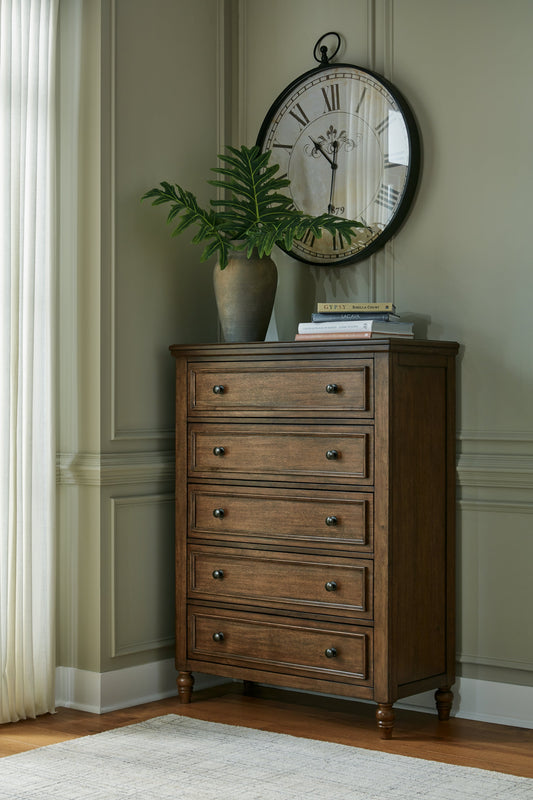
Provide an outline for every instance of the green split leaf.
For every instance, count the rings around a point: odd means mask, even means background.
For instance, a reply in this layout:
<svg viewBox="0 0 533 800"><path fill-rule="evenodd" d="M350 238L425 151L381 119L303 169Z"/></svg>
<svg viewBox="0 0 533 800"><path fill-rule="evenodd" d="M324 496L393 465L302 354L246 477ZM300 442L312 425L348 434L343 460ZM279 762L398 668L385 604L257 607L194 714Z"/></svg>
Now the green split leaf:
<svg viewBox="0 0 533 800"><path fill-rule="evenodd" d="M166 181L143 194L142 200L151 199L154 206L169 203L168 224L179 220L171 235L176 236L194 224L199 228L192 239L194 243L208 242L201 254L201 262L217 253L221 270L227 266L230 249L245 249L249 257L256 248L260 256L269 256L276 244L290 252L294 241L304 239L308 232L320 239L323 229L349 243L357 233L357 229L365 226L361 223L326 214L315 217L303 213L295 208L290 197L281 191L291 184L287 178L277 177L278 165L269 165L270 151L262 152L257 145L250 148L243 146L239 149L228 146L229 153L217 156L224 165L210 170L225 178L208 180L208 184L224 189L226 198L210 200L210 209L202 209L193 193Z"/></svg>

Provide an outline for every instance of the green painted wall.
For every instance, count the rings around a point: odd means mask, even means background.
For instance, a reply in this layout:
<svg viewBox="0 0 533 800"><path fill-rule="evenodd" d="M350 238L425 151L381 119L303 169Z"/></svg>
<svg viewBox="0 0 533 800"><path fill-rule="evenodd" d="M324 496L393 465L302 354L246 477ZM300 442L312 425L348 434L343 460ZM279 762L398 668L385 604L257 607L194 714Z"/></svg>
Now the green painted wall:
<svg viewBox="0 0 533 800"><path fill-rule="evenodd" d="M528 634L533 596L529 576L533 555L533 448L531 327L530 300L533 294L528 215L531 204L533 106L530 101L532 3L528 0L373 0L268 0L154 0L101 0L81 2L85 15L81 147L84 157L76 208L64 215L61 288L59 502L61 521L59 563L59 663L98 672L158 660L171 654L172 599L168 581L168 554L171 541L173 366L166 350L171 342L216 341L217 327L209 266L199 264L199 251L183 239L170 240L162 211L138 203L141 192L164 178L183 182L207 199L206 177L223 143L252 144L267 108L287 83L313 66L312 48L321 34L334 29L343 35L342 60L375 69L395 82L409 100L420 125L424 153L422 177L413 210L395 240L365 263L335 269L311 268L276 253L280 282L269 338L292 339L299 321L307 318L317 300L394 299L401 314L414 321L418 335L461 342L458 390L458 657L464 676L527 684L533 683L533 638ZM140 635L131 620L140 619Z"/></svg>

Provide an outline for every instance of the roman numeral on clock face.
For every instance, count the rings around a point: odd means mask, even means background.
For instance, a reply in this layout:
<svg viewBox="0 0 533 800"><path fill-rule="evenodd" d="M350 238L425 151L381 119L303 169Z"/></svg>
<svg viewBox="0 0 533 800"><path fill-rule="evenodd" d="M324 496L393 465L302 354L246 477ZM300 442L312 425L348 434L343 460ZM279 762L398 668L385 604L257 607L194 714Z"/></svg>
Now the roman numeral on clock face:
<svg viewBox="0 0 533 800"><path fill-rule="evenodd" d="M310 231L307 231L303 238L301 240L302 244L307 245L309 248L313 248L315 242L315 238L314 234Z"/></svg>
<svg viewBox="0 0 533 800"><path fill-rule="evenodd" d="M324 113L339 110L340 106L339 88L339 84L333 84L329 86L320 88L325 102L325 109Z"/></svg>
<svg viewBox="0 0 533 800"><path fill-rule="evenodd" d="M332 242L333 250L337 251L343 249L345 245L345 242L340 232L336 231L332 238Z"/></svg>
<svg viewBox="0 0 533 800"><path fill-rule="evenodd" d="M367 87L364 87L360 96L359 101L355 109L355 113L358 114L360 109L362 105L367 91Z"/></svg>
<svg viewBox="0 0 533 800"><path fill-rule="evenodd" d="M306 114L298 102L293 109L289 112L299 124L304 128L310 121ZM294 110L297 109L298 113Z"/></svg>

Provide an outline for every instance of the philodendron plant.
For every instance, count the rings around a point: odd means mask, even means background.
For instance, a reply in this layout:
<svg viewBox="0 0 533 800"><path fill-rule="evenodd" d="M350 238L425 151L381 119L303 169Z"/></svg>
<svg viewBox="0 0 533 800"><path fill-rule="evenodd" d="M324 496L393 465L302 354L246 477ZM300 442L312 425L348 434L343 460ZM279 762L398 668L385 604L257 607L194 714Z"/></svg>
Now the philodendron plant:
<svg viewBox="0 0 533 800"><path fill-rule="evenodd" d="M171 204L167 223L179 220L172 235L176 236L192 225L198 225L198 230L192 241L206 244L200 257L203 262L217 252L220 269L226 268L230 250L245 250L249 258L256 249L260 257L269 256L275 244L290 252L294 240L303 239L308 232L320 239L323 230L340 235L349 242L363 224L327 214L314 217L303 213L295 208L290 197L280 191L291 184L287 177L276 177L279 165L269 165L270 151L261 152L258 146L240 148L228 147L229 153L217 157L225 166L211 169L224 178L207 181L212 185L226 190L226 199L212 199L208 210L200 207L194 194L178 185L164 181L143 195L142 199L154 198L152 205Z"/></svg>

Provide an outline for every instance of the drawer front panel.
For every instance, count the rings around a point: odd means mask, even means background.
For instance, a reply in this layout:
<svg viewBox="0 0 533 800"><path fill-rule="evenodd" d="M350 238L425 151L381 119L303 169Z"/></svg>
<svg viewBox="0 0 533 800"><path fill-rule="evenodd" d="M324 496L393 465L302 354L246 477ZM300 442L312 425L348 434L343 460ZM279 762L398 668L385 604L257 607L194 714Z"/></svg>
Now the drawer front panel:
<svg viewBox="0 0 533 800"><path fill-rule="evenodd" d="M192 364L189 369L188 405L190 414L222 413L237 412L241 415L258 412L263 415L277 416L286 412L292 416L330 414L347 414L361 416L371 416L373 412L373 359L361 360L345 365L341 362L329 363L325 366L310 362L254 362L244 367L231 364Z"/></svg>
<svg viewBox="0 0 533 800"><path fill-rule="evenodd" d="M326 560L316 556L302 556L283 553L274 553L247 551L229 551L221 548L191 546L189 550L189 572L188 591L190 599L254 605L302 610L311 607L316 611L332 615L355 615L362 620L372 619L372 561L335 558Z"/></svg>
<svg viewBox="0 0 533 800"><path fill-rule="evenodd" d="M373 484L373 428L363 426L337 427L317 426L308 431L297 426L226 425L192 424L189 433L189 468L191 477L226 477L241 480L266 478L277 481L294 481L334 483L346 483L362 485Z"/></svg>
<svg viewBox="0 0 533 800"><path fill-rule="evenodd" d="M370 684L372 677L372 630L350 626L310 624L303 621L265 616L225 613L215 610L192 608L189 612L189 658L294 674L310 677L342 679Z"/></svg>
<svg viewBox="0 0 533 800"><path fill-rule="evenodd" d="M338 495L292 491L278 492L256 489L247 492L240 488L225 487L223 491L210 488L193 486L189 490L189 535L194 538L216 538L230 542L247 541L292 546L327 546L329 553L334 549L356 549L361 552L372 551L373 527L373 495L369 493L343 493Z"/></svg>

